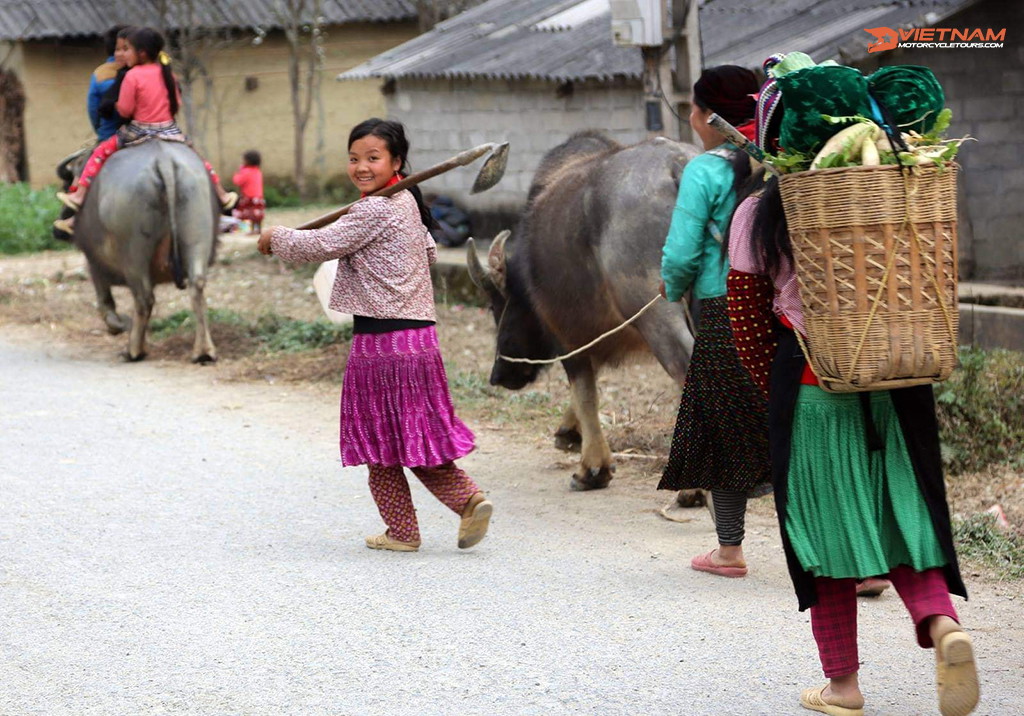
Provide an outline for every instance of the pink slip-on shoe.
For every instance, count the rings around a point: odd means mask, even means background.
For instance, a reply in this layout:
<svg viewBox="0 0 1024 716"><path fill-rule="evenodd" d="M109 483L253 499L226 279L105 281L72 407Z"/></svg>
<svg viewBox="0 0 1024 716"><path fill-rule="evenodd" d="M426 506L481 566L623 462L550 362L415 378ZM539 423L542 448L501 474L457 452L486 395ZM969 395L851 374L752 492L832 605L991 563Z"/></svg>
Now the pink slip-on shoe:
<svg viewBox="0 0 1024 716"><path fill-rule="evenodd" d="M712 556L718 550L712 550L705 554L694 557L691 561L691 566L694 570L706 572L726 577L737 578L746 576L748 571L746 566L727 566L714 564Z"/></svg>

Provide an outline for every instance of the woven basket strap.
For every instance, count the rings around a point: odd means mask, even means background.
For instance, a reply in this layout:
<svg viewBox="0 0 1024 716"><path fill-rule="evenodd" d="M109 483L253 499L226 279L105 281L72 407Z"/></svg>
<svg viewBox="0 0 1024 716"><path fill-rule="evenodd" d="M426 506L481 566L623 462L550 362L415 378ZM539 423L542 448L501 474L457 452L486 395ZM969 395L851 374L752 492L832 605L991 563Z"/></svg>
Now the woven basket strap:
<svg viewBox="0 0 1024 716"><path fill-rule="evenodd" d="M878 309L884 291L895 262L897 252L894 249L891 253L872 303L871 308L855 350L846 379L848 383L852 382L867 336ZM902 226L899 233L902 234L905 229L909 229L911 238L915 243L919 255L923 255L920 235L911 216L911 200L917 189L916 185L911 189L911 171L904 169L902 172L904 180L905 200L905 208ZM938 263L936 262L935 270L927 275L936 293L936 297L944 317L951 342L957 342L949 309L937 280Z"/></svg>
<svg viewBox="0 0 1024 716"><path fill-rule="evenodd" d="M951 313L951 308L947 305L944 293L938 283L937 275L938 271L938 260L936 260L935 270L927 276L936 292L936 297L945 319L950 340L954 346L957 344L958 339L953 326L953 319ZM917 246L919 255L924 255L921 244L921 237L914 222L910 222L909 207L909 200L908 203L905 221L909 222L911 231L911 235ZM951 170L950 168L943 165L938 168L939 171ZM909 181L905 177L905 187Z"/></svg>

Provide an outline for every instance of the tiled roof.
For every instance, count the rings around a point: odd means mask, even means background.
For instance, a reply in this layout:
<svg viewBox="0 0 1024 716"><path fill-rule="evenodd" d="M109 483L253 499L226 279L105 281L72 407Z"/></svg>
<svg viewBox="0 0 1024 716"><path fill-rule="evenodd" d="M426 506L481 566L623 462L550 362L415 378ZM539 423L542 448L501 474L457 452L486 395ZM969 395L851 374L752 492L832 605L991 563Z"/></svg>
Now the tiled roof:
<svg viewBox="0 0 1024 716"><path fill-rule="evenodd" d="M437 77L532 78L559 81L623 77L636 80L642 76L641 54L634 48L614 46L611 38L609 2L598 0L490 0L338 76L340 80L373 77ZM933 24L979 0L703 0L699 9L705 67L729 62L755 68L772 52L802 50L819 62L829 58L850 61L864 55L870 36L862 31L867 27Z"/></svg>
<svg viewBox="0 0 1024 716"><path fill-rule="evenodd" d="M0 40L35 39L58 37L100 35L113 24L133 24L172 27L188 25L210 28L234 28L259 27L269 29L280 25L275 12L276 0L196 0L192 2L166 3L172 7L166 22L161 22L158 0L0 0ZM328 24L414 20L417 16L414 0L324 0L322 14ZM194 22L188 22L183 8L190 6L194 8Z"/></svg>

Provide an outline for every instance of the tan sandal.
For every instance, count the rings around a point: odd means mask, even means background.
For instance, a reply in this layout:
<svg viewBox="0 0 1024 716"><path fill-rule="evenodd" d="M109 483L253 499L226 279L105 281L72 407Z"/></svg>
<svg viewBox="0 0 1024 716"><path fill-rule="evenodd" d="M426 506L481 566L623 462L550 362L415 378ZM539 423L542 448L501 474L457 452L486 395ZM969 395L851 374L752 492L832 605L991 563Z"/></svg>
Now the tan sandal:
<svg viewBox="0 0 1024 716"><path fill-rule="evenodd" d="M82 201L77 199L74 194L61 191L56 193L56 197L67 207L72 210L77 212L82 207Z"/></svg>
<svg viewBox="0 0 1024 716"><path fill-rule="evenodd" d="M463 550L479 543L486 535L489 525L489 521L493 512L493 504L487 500L483 492L477 492L469 499L463 511L458 534L458 547Z"/></svg>
<svg viewBox="0 0 1024 716"><path fill-rule="evenodd" d="M420 540L409 542L398 541L392 538L391 538L387 532L378 535L365 537L366 546L371 549L396 551L401 552L417 552L421 544Z"/></svg>
<svg viewBox="0 0 1024 716"><path fill-rule="evenodd" d="M74 222L69 218L65 219L58 219L53 222L53 227L59 231L61 231L73 237L74 232Z"/></svg>
<svg viewBox="0 0 1024 716"><path fill-rule="evenodd" d="M800 702L803 707L807 709L827 714L830 716L863 716L864 713L863 708L849 708L829 703L824 700L823 693L829 684L819 687L814 687L806 689L800 694Z"/></svg>
<svg viewBox="0 0 1024 716"><path fill-rule="evenodd" d="M941 637L936 647L936 684L938 693L940 713L944 716L965 716L973 711L979 701L980 693L972 641L968 634L960 630L950 632Z"/></svg>

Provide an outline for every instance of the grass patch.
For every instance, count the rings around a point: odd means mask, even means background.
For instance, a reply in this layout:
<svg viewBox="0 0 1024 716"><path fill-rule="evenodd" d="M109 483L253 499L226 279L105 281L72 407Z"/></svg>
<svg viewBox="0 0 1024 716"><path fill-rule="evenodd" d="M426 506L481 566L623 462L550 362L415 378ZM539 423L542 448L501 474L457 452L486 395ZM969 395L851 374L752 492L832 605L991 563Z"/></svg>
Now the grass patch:
<svg viewBox="0 0 1024 716"><path fill-rule="evenodd" d="M1024 354L1005 350L984 350L966 347L960 350L960 366L949 380L935 387L944 464L952 474L980 470L995 463L1005 463L1016 469L1024 468Z"/></svg>
<svg viewBox="0 0 1024 716"><path fill-rule="evenodd" d="M509 391L500 387L490 385L484 376L474 372L458 371L449 379L449 386L454 400L459 407L474 410L483 410L496 424L519 423L539 418L547 420L560 415L562 408L548 392L537 390Z"/></svg>
<svg viewBox="0 0 1024 716"><path fill-rule="evenodd" d="M0 254L14 254L34 252L51 249L67 249L72 248L69 243L55 239L52 234L52 223L60 213L61 205L55 196L55 189L49 188L34 190L27 184L23 183L0 184Z"/></svg>
<svg viewBox="0 0 1024 716"><path fill-rule="evenodd" d="M1003 531L996 527L994 515L989 514L976 514L964 519L955 519L953 523L953 531L958 553L962 558L990 567L1001 579L1017 579L1024 578L1024 536L1018 533Z"/></svg>
<svg viewBox="0 0 1024 716"><path fill-rule="evenodd" d="M266 314L254 319L250 319L235 311L214 308L208 311L209 322L234 326L255 342L261 351L269 353L306 351L350 341L352 337L352 325L337 325L320 318L311 322L288 318L275 314ZM163 318L152 320L150 326L152 338L161 340L180 333L194 330L195 322L191 311L182 310Z"/></svg>

